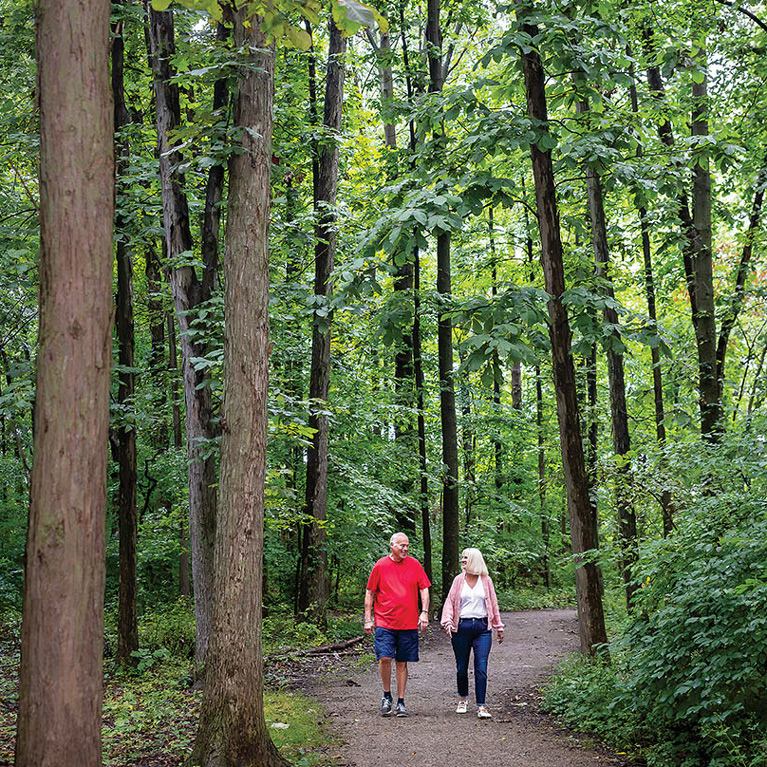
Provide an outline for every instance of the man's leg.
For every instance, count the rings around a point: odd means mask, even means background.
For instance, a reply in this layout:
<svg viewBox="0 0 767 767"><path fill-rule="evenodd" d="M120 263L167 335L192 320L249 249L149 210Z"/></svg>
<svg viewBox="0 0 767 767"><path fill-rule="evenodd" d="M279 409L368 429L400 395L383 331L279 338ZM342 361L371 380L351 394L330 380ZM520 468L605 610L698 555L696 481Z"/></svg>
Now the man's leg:
<svg viewBox="0 0 767 767"><path fill-rule="evenodd" d="M398 700L404 700L406 687L408 676L408 666L406 661L395 661L396 669L395 669L397 684Z"/></svg>
<svg viewBox="0 0 767 767"><path fill-rule="evenodd" d="M391 691L391 668L392 658L388 657L382 657L379 661L379 670L385 694L386 693Z"/></svg>

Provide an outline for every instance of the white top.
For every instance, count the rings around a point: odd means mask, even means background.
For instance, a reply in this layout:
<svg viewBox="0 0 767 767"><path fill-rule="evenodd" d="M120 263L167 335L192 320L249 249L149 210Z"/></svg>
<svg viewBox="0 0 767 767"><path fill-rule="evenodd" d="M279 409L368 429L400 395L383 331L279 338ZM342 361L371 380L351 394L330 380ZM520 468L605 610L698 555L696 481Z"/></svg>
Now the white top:
<svg viewBox="0 0 767 767"><path fill-rule="evenodd" d="M460 598L460 618L487 618L487 609L484 589L482 584L481 577L478 577L474 588L469 587L468 582L464 581L461 591Z"/></svg>

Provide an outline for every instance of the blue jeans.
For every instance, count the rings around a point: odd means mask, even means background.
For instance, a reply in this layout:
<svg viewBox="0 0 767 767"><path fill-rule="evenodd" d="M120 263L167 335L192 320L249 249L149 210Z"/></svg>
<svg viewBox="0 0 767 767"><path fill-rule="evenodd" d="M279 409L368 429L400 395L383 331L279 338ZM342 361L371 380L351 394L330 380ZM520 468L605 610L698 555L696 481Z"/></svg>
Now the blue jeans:
<svg viewBox="0 0 767 767"><path fill-rule="evenodd" d="M468 698L468 671L469 659L472 649L474 652L474 668L476 701L476 705L484 705L487 686L487 672L488 658L492 643L492 632L488 630L486 618L480 619L460 619L457 631L453 633L451 639L456 662L458 695L462 698Z"/></svg>

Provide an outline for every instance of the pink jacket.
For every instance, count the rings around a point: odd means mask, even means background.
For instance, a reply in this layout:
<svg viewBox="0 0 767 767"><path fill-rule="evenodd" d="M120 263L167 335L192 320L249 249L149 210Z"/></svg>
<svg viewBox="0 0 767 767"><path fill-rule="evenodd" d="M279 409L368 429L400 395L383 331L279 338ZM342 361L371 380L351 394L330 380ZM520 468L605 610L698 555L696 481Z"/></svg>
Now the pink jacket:
<svg viewBox="0 0 767 767"><path fill-rule="evenodd" d="M446 629L449 625L452 630L456 630L460 615L460 598L461 590L465 581L465 574L461 573L455 577L443 608L441 620L441 625ZM503 631L504 625L501 620L497 599L492 579L488 576L480 576L483 585L488 616L488 627Z"/></svg>

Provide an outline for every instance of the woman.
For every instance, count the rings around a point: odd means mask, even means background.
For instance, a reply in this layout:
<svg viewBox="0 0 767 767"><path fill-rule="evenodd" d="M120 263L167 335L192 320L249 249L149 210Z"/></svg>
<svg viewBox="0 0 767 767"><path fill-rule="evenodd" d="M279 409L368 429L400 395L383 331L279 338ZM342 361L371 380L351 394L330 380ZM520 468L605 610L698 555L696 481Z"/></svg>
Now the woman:
<svg viewBox="0 0 767 767"><path fill-rule="evenodd" d="M467 548L461 553L462 572L454 580L443 608L441 623L452 643L456 662L458 695L459 699L455 713L467 713L468 701L468 668L470 653L474 650L474 667L477 716L481 719L490 719L491 715L486 706L487 670L488 657L492 644L492 628L496 629L499 644L503 642L504 625L501 621L495 590L481 552L474 548Z"/></svg>

